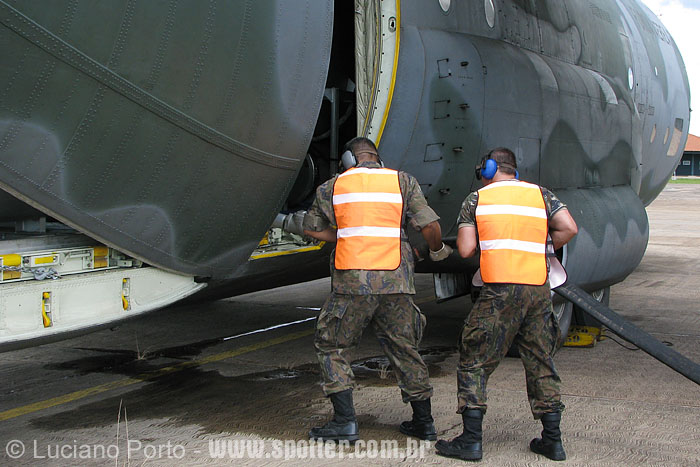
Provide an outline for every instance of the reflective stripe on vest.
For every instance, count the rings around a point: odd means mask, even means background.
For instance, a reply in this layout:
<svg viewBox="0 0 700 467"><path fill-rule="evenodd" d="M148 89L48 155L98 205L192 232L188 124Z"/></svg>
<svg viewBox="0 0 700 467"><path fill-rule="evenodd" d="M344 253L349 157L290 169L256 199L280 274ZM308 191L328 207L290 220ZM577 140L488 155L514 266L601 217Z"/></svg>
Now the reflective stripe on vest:
<svg viewBox="0 0 700 467"><path fill-rule="evenodd" d="M481 252L480 264L483 281L487 283L510 283L536 285L543 285L547 279L546 247L548 224L545 203L539 186L523 182L512 181L493 182L479 191L476 213L476 222Z"/></svg>
<svg viewBox="0 0 700 467"><path fill-rule="evenodd" d="M365 168L361 167L347 170L336 179L333 191L333 207L338 228L335 255L335 268L342 270L352 269L375 270L394 270L399 267L401 260L401 226L403 203L397 171L383 168Z"/></svg>

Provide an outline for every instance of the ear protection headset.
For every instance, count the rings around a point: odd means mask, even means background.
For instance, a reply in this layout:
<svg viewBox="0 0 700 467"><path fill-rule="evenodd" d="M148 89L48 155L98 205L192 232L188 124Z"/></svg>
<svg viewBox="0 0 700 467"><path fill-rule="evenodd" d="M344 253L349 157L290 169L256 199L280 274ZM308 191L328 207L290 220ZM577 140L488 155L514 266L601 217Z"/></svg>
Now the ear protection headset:
<svg viewBox="0 0 700 467"><path fill-rule="evenodd" d="M483 178L488 180L493 179L498 169L498 165L496 161L492 159L488 156L484 156L482 159L480 164L475 167L475 174L477 179L480 180Z"/></svg>
<svg viewBox="0 0 700 467"><path fill-rule="evenodd" d="M475 167L475 175L478 181L483 178L489 180L493 179L496 174L498 170L498 164L495 160L490 158L490 153L483 157L480 164ZM516 168L515 173L515 179L519 179L519 174ZM510 167L510 164L504 164L506 165Z"/></svg>
<svg viewBox="0 0 700 467"><path fill-rule="evenodd" d="M344 169L347 170L357 165L357 159L355 155L351 149L348 149L342 154L341 159L341 163ZM376 152L363 150L359 153L365 153L372 154L376 155L379 160L381 167L384 167L384 163Z"/></svg>

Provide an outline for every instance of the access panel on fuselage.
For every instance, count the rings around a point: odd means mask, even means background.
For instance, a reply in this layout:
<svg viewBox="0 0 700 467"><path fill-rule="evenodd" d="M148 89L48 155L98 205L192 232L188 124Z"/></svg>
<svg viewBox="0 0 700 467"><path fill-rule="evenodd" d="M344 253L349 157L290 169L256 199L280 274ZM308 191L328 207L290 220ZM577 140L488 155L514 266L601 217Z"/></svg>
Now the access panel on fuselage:
<svg viewBox="0 0 700 467"><path fill-rule="evenodd" d="M408 172L416 176L430 204L440 215L443 231L447 233L454 227L461 202L469 192L473 180L474 166L480 158L480 151L484 100L484 72L480 56L468 35L406 26L402 29L401 44L394 94L387 124L380 145L384 159L392 166Z"/></svg>

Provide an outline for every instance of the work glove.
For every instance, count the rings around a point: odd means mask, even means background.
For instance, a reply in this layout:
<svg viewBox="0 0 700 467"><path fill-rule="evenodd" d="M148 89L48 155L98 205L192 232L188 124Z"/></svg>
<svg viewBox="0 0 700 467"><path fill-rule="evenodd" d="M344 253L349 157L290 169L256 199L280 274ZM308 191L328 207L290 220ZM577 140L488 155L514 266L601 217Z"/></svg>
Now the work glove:
<svg viewBox="0 0 700 467"><path fill-rule="evenodd" d="M436 262L441 261L445 259L452 253L453 249L449 246L442 242L442 248L436 251L430 250L430 256L431 260Z"/></svg>

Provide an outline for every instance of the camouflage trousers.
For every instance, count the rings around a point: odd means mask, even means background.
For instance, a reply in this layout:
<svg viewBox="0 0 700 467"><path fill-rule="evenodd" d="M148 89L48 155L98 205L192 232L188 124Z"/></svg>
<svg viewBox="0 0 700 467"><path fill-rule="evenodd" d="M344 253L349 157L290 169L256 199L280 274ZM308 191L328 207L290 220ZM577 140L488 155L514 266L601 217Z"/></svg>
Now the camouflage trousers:
<svg viewBox="0 0 700 467"><path fill-rule="evenodd" d="M422 400L432 397L432 392L427 367L419 353L418 348L426 322L426 318L415 304L411 295L405 294L349 295L332 293L324 305L317 322L314 344L321 369L322 388L326 396L354 387L354 376L350 363L347 359L347 352L357 345L365 328L371 323L384 353L386 354L396 376L404 402Z"/></svg>
<svg viewBox="0 0 700 467"><path fill-rule="evenodd" d="M460 359L458 367L458 414L467 409L479 409L486 412L486 387L489 377L507 353L513 343L517 345L526 375L527 392L533 416L538 420L544 413L563 411L564 407L560 399L560 380L552 358L560 332L552 307L549 284L542 286L511 284L486 284L465 322L460 339Z"/></svg>

